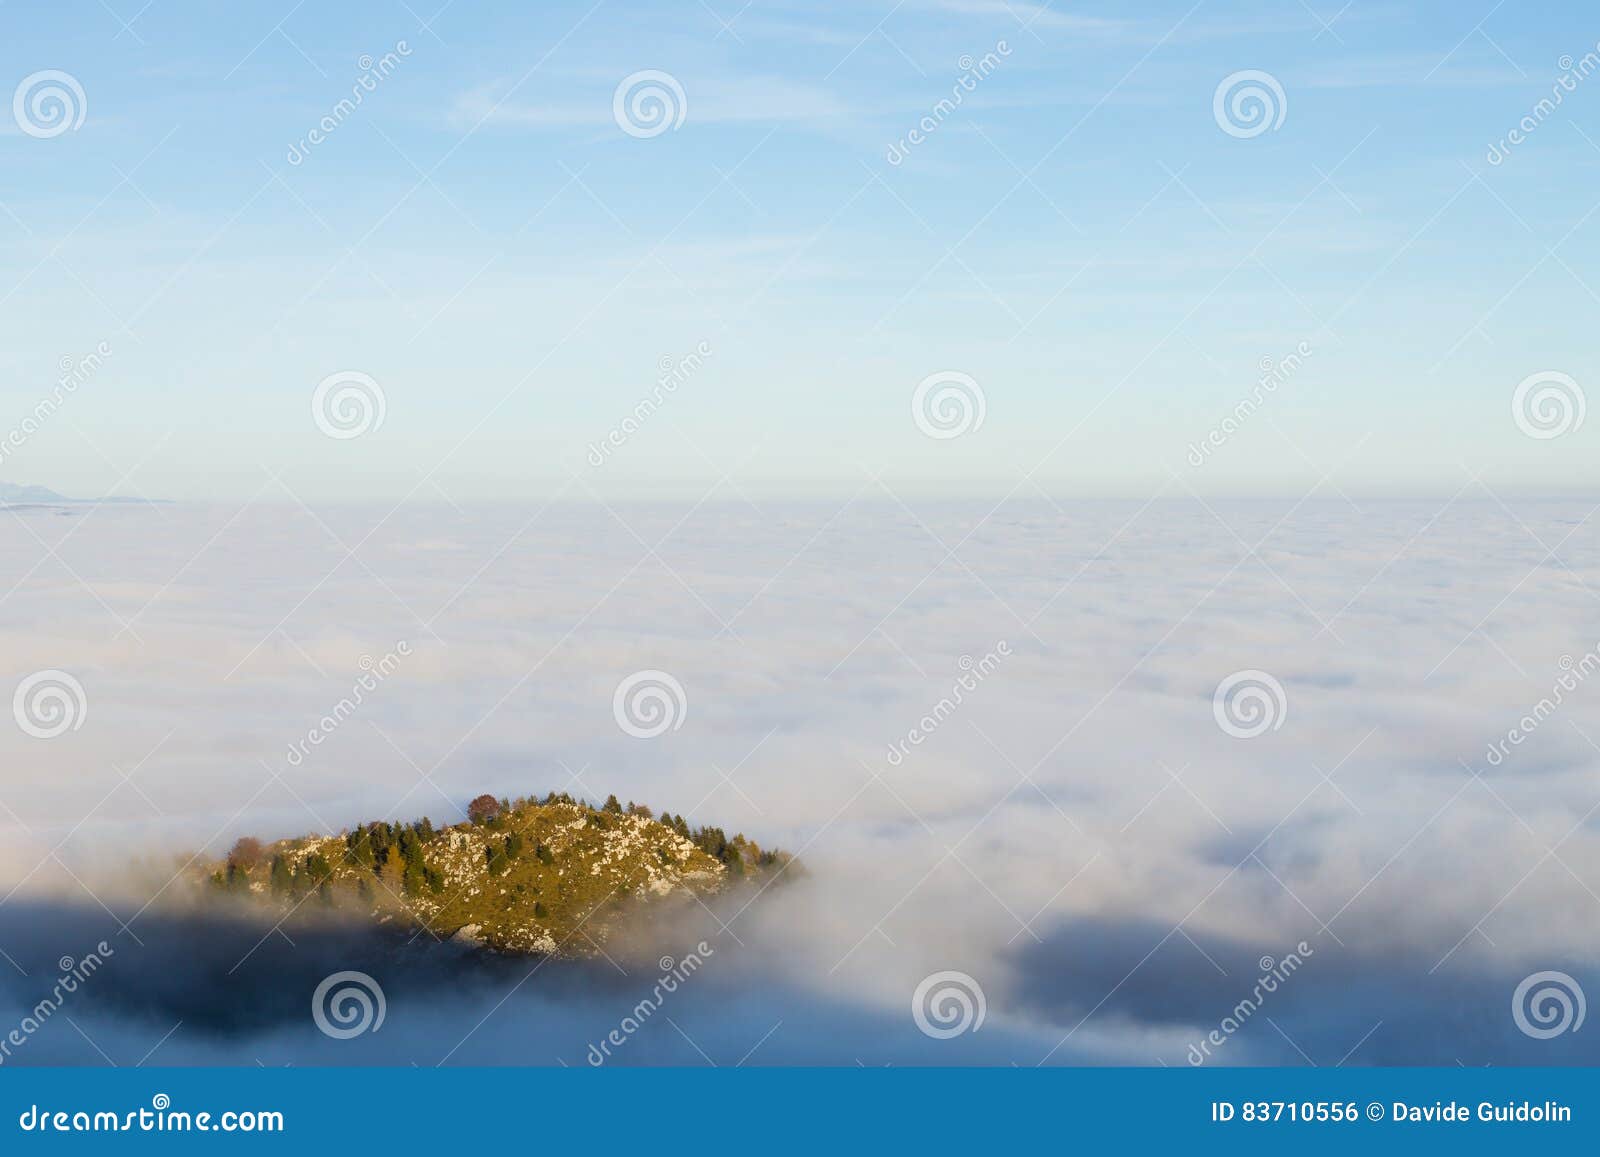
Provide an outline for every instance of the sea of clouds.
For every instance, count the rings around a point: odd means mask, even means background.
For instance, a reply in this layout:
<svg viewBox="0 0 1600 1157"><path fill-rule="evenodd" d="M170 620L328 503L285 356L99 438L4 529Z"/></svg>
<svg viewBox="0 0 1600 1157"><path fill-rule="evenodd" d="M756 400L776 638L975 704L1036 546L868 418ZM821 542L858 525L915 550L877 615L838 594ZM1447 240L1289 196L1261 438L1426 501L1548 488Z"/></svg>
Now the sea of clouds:
<svg viewBox="0 0 1600 1157"><path fill-rule="evenodd" d="M1590 503L1510 501L1471 491L1448 500L910 502L428 506L164 505L0 512L0 691L43 671L68 672L84 689L79 725L44 739L0 718L0 1038L53 988L62 956L77 961L105 940L110 957L5 1063L576 1064L656 986L662 962L706 941L714 951L606 1063L1159 1064L1217 1063L1595 1063L1594 1030L1537 1038L1519 1030L1512 995L1527 975L1558 970L1599 995L1600 681L1579 676L1600 641L1600 559ZM166 882L191 851L387 818L457 821L468 798L552 791L635 800L801 853L803 879L655 919L603 961L481 960L451 947L334 926L284 932L184 911ZM387 995L382 1029L342 1041L317 1030L309 1002L319 980L344 968L368 972ZM641 739L617 723L614 692L642 670L666 672L684 689L675 728ZM1216 688L1241 670L1271 675L1263 720L1219 724ZM956 972L981 1025L953 1004L912 1013L919 984L939 972ZM322 722L367 674L357 709L330 728Z"/></svg>

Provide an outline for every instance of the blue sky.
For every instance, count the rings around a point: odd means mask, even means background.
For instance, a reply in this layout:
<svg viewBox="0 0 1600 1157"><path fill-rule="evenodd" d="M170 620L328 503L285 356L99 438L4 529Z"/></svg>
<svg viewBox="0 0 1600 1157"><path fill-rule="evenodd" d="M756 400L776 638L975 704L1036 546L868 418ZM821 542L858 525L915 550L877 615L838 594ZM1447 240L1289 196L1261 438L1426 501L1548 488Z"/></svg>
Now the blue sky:
<svg viewBox="0 0 1600 1157"><path fill-rule="evenodd" d="M5 6L0 96L43 69L67 72L83 91L81 126L47 137L0 118L0 433L32 414L68 364L108 350L59 407L0 459L0 481L184 498L245 498L282 485L307 498L701 496L708 488L803 495L851 492L874 474L905 491L972 494L1212 492L1454 491L1476 475L1497 486L1568 492L1600 482L1600 417L1555 438L1529 438L1512 418L1512 395L1529 375L1561 373L1593 395L1600 171L1600 77L1582 77L1497 164L1487 155L1600 42L1600 22L1580 4L1386 3L1070 5L970 0L858 4L491 4L235 5L108 0L104 3ZM384 422L357 438L327 438L310 413L317 383L340 370L365 373L384 394ZM942 372L965 374L983 394L984 422L955 438L926 437L910 412L918 382ZM612 115L618 84L643 69L668 73L682 90L682 124L653 136L630 135ZM1281 123L1254 136L1226 132L1213 113L1219 83L1244 69L1268 73L1283 92ZM711 351L599 467L586 457L656 386L660 365ZM1300 365L1196 466L1190 451L1255 389L1262 365L1304 350ZM334 110L386 52L395 64L347 116ZM952 110L934 111L985 53L995 63ZM929 115L937 125L896 164L890 149ZM329 115L338 126L292 162L291 149Z"/></svg>

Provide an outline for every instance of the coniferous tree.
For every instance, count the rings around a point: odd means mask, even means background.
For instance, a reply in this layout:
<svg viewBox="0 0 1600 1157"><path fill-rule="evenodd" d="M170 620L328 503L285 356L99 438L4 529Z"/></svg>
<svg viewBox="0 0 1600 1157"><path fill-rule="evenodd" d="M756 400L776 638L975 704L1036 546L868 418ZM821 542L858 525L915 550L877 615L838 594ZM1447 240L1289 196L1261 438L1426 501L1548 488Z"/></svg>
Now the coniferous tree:
<svg viewBox="0 0 1600 1157"><path fill-rule="evenodd" d="M397 846L397 851L404 865L410 866L420 861L421 857L421 849L420 838L414 830L408 828L401 831Z"/></svg>
<svg viewBox="0 0 1600 1157"><path fill-rule="evenodd" d="M402 874L402 887L404 892L409 895L419 894L427 885L428 881L423 867L418 862L406 862Z"/></svg>
<svg viewBox="0 0 1600 1157"><path fill-rule="evenodd" d="M293 874L285 857L281 853L274 856L271 862L269 881L271 891L276 895L287 895L293 888Z"/></svg>

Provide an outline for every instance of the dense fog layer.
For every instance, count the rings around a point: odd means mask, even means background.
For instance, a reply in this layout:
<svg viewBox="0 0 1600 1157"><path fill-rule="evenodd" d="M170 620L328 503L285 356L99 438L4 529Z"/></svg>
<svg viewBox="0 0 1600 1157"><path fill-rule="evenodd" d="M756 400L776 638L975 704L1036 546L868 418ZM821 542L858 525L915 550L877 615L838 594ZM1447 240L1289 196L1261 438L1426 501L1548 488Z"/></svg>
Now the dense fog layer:
<svg viewBox="0 0 1600 1157"><path fill-rule="evenodd" d="M0 1038L54 989L62 960L112 950L3 1063L592 1064L590 1052L656 988L663 963L709 945L703 964L607 1052L604 1063L1128 1063L1593 1063L1592 1032L1537 1039L1517 1029L1512 996L1526 976L1556 970L1595 987L1600 699L1595 532L1581 504L1494 502L1474 493L1415 502L967 504L869 502L447 508L145 507L16 514L33 532L4 538L6 688L40 671L66 671L83 687L72 724L51 739L0 726ZM807 874L796 882L657 912L605 960L490 959L426 938L338 923L267 925L190 908L171 878L191 852L386 818L457 822L472 795L549 792L635 800L799 853ZM382 1027L344 1041L320 1032L310 1013L317 983L342 969L374 976L387 1000ZM613 713L618 683L641 670L667 672L684 690L673 728L639 739ZM923 1032L912 1007L925 977L964 973L972 1023L948 1038ZM1248 671L1260 697L1214 702L1219 684Z"/></svg>

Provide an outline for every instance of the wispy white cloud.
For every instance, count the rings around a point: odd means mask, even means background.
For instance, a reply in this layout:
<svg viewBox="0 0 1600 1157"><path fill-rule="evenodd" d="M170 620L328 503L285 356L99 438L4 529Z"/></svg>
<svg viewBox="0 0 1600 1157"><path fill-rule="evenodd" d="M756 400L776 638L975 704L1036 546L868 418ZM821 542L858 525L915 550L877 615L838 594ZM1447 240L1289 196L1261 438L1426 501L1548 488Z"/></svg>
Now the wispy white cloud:
<svg viewBox="0 0 1600 1157"><path fill-rule="evenodd" d="M689 116L697 123L785 123L840 120L853 114L851 107L825 88L775 76L696 75L685 71L678 79L686 90ZM541 102L518 95L503 99L497 86L483 86L461 94L451 109L451 119L458 127L478 124L535 128L614 127L610 90L604 92L585 102L566 97Z"/></svg>

